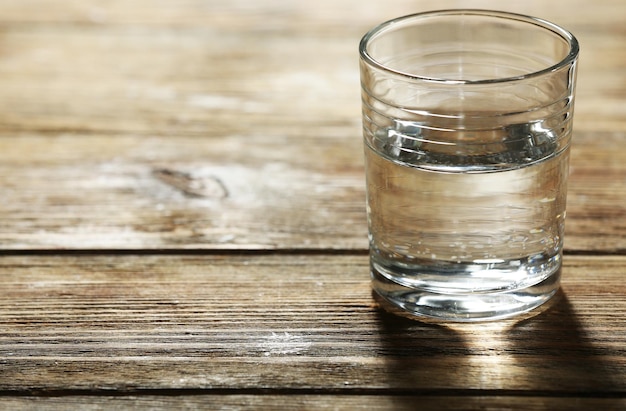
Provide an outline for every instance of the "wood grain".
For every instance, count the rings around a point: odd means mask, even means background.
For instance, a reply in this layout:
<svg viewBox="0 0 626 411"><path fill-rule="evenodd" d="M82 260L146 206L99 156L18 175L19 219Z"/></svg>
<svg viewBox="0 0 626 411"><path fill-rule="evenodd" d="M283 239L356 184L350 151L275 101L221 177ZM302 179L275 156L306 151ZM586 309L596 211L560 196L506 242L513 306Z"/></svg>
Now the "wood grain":
<svg viewBox="0 0 626 411"><path fill-rule="evenodd" d="M618 398L583 398L577 397L559 398L506 396L483 397L479 396L450 397L440 396L399 396L383 395L379 396L333 395L191 395L187 396L149 395L130 396L67 396L47 398L29 397L3 397L3 406L14 411L38 409L42 411L76 409L118 409L131 410L148 408L152 410L193 409L231 410L235 409L276 410L307 410L330 409L339 411L344 410L416 410L416 403L420 409L455 410L463 409L469 411L491 409L497 410L506 409L542 410L551 409L599 409L608 411L623 410L626 405L626 401Z"/></svg>
<svg viewBox="0 0 626 411"><path fill-rule="evenodd" d="M339 126L342 136L354 135L344 130L358 131L360 106L357 64L357 43L366 30L385 19L434 8L431 1L368 2L368 7L360 7L357 0L325 1L313 7L300 2L276 1L268 4L224 1L187 1L180 4L162 3L157 8L148 0L128 2L115 1L104 4L95 0L81 2L31 0L15 4L0 2L1 43L3 52L0 61L0 123L4 129L15 130L158 133L173 136L186 132L248 135L275 131L288 132L313 127L320 136ZM626 86L623 81L621 56L626 35L622 29L626 6L619 0L604 0L587 7L583 1L552 2L530 1L506 5L489 1L440 1L436 8L463 7L496 8L536 15L552 20L570 29L580 38L582 50L577 96L576 128L585 131L626 131Z"/></svg>
<svg viewBox="0 0 626 411"><path fill-rule="evenodd" d="M46 4L46 13L38 12L43 3L33 0L16 4L0 1L0 184L4 189L0 210L0 248L7 249L331 249L366 249L359 91L356 46L364 31L385 17L430 8L427 2L374 3L358 8L353 1L327 3L327 8L289 2L253 6L243 3L194 1L150 7L145 2L74 2L55 0ZM614 149L626 143L625 89L619 56L626 39L617 17L626 6L620 1L597 2L590 14L566 13L552 3L531 1L509 7L514 11L540 15L571 27L583 44L578 91L566 242L568 251L622 253L626 248L624 151ZM437 6L456 7L461 3L452 1ZM492 3L474 2L476 8ZM343 24L349 12L351 24Z"/></svg>
<svg viewBox="0 0 626 411"><path fill-rule="evenodd" d="M321 0L316 2L224 0L157 1L153 0L0 0L0 409L285 409L443 409L624 409L626 394L626 291L622 282L626 265L626 84L624 70L626 1L534 0L504 3L491 0L397 0ZM566 250L562 292L541 314L504 322L468 325L419 323L383 312L369 287L357 43L365 31L384 20L409 13L455 7L499 9L544 17L573 31L581 45L566 229Z"/></svg>
<svg viewBox="0 0 626 411"><path fill-rule="evenodd" d="M362 142L358 135L319 138L304 132L297 138L293 136L232 136L217 138L184 137L81 135L67 134L52 136L20 134L0 139L0 184L3 188L3 200L0 204L0 248L7 249L331 249L367 250L367 239ZM573 142L566 228L566 252L623 252L626 248L626 152L614 149L626 138L626 133L580 133Z"/></svg>
<svg viewBox="0 0 626 411"><path fill-rule="evenodd" d="M490 394L590 397L624 395L626 388L625 325L626 301L622 282L625 257L570 257L565 260L563 291L545 313L524 320L464 325L420 323L382 312L370 294L367 256L267 255L141 256L4 256L0 261L0 392L124 392L160 390L303 390L313 392L411 393L470 394L480 389Z"/></svg>

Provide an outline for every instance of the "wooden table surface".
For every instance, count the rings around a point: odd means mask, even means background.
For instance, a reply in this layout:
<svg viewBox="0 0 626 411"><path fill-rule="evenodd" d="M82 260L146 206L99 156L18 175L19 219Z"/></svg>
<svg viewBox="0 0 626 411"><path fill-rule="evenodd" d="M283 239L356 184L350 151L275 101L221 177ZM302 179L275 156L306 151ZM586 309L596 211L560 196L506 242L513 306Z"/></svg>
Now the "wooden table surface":
<svg viewBox="0 0 626 411"><path fill-rule="evenodd" d="M626 2L619 0L498 1L277 0L0 0L0 407L8 409L195 408L226 409L542 409L626 409ZM364 32L383 20L414 12L451 7L494 8L540 16L565 26L579 37L581 51L570 177L562 290L542 313L517 320L464 325L421 323L385 313L371 294L369 280L357 44Z"/></svg>

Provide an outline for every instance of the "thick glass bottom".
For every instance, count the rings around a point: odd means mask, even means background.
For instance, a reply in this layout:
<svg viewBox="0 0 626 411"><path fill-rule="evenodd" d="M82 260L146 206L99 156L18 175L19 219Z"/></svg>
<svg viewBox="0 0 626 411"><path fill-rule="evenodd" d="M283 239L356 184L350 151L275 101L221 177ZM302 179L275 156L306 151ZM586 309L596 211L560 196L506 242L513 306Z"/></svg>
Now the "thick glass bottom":
<svg viewBox="0 0 626 411"><path fill-rule="evenodd" d="M552 270L544 274L537 283L515 288L459 292L458 288L452 292L445 292L439 288L436 292L427 288L411 286L393 281L388 274L379 272L376 264L371 264L372 286L375 292L387 302L410 316L431 318L449 321L469 322L495 320L517 316L530 311L549 301L559 288L561 271L560 264Z"/></svg>

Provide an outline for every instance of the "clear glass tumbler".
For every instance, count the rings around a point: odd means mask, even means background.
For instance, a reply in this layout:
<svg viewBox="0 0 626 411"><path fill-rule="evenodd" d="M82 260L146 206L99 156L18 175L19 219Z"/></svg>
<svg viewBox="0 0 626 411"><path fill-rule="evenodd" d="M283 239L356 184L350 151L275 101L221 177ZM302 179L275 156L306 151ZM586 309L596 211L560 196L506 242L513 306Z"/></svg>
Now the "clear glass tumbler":
<svg viewBox="0 0 626 411"><path fill-rule="evenodd" d="M508 317L533 309L550 299L559 287L562 257L568 169L578 48L577 38L563 28L538 18L501 12L478 10L444 10L406 16L383 23L366 34L360 42L360 60L371 272L374 290L388 302L413 315L460 321L476 321Z"/></svg>

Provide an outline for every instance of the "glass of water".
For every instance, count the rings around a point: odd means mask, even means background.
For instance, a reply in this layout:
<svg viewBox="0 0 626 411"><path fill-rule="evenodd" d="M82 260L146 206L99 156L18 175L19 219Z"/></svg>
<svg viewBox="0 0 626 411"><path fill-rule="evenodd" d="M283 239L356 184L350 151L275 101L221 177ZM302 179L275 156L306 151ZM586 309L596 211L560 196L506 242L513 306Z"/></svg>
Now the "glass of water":
<svg viewBox="0 0 626 411"><path fill-rule="evenodd" d="M373 288L384 300L412 315L459 321L475 321L503 318L526 312L551 299L560 285L567 183L578 47L577 39L563 28L538 18L502 12L478 10L445 10L405 16L383 23L367 33L360 42L360 60L371 272Z"/></svg>

